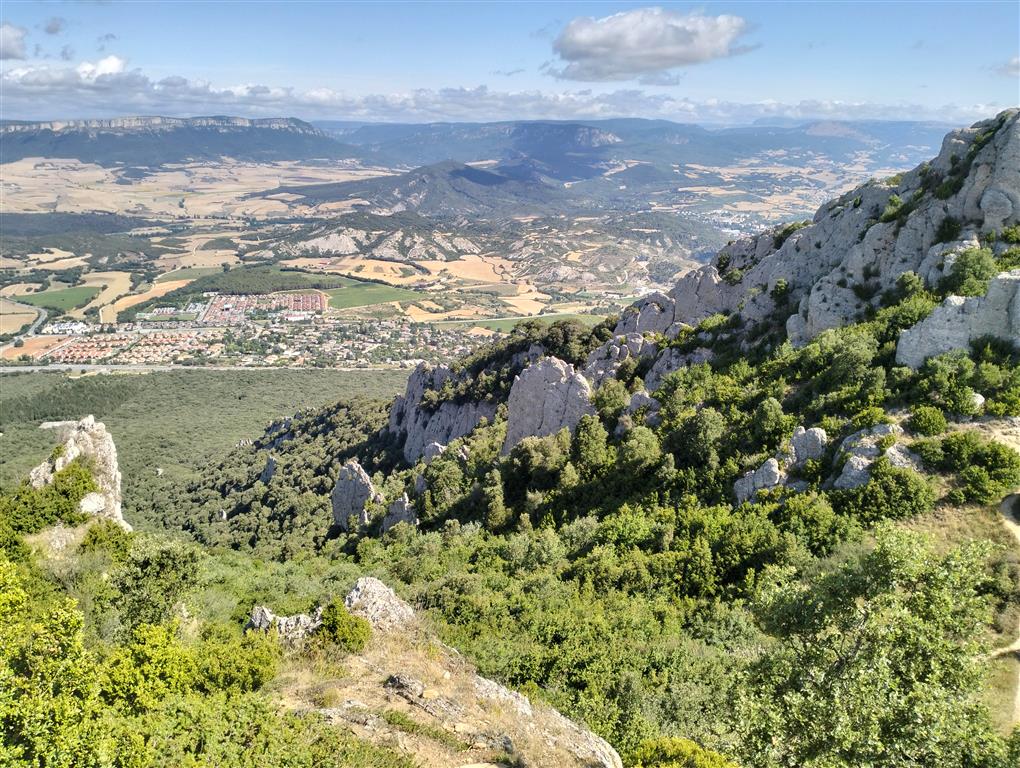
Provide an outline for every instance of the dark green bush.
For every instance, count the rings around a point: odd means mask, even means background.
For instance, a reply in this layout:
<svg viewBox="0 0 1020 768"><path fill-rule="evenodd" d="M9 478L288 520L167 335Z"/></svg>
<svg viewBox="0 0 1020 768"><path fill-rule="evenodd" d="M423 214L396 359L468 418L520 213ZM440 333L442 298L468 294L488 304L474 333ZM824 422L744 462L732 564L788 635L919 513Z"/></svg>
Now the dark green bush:
<svg viewBox="0 0 1020 768"><path fill-rule="evenodd" d="M345 651L351 653L359 653L366 647L371 635L371 626L367 620L352 614L346 608L342 599L336 598L324 607L322 617L322 624L319 630L320 635Z"/></svg>
<svg viewBox="0 0 1020 768"><path fill-rule="evenodd" d="M932 406L921 405L913 408L908 424L911 430L916 433L927 436L934 436L944 433L948 426L947 419L940 409Z"/></svg>

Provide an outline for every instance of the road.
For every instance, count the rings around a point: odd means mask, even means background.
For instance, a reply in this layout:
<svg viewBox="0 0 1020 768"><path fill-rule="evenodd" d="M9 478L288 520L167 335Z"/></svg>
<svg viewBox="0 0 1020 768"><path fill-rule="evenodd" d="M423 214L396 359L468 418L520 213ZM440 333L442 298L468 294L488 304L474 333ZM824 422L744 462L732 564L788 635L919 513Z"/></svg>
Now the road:
<svg viewBox="0 0 1020 768"><path fill-rule="evenodd" d="M12 297L4 297L9 301L17 306L29 311L33 311L37 313L36 318L24 334L19 334L17 338L29 337L35 335L40 326L45 322L48 316L47 310L41 307L16 302Z"/></svg>

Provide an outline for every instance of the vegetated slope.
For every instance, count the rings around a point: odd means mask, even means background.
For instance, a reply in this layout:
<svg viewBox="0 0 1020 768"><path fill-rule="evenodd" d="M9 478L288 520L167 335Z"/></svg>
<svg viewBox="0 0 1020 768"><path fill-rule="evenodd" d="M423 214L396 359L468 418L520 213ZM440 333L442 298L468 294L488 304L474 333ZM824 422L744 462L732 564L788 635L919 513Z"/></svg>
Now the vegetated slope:
<svg viewBox="0 0 1020 768"><path fill-rule="evenodd" d="M363 153L355 148L341 143L304 122L293 118L251 119L232 117L169 118L165 117L137 117L103 120L44 122L39 123L6 121L0 124L0 135L3 139L0 161L5 163L31 157L73 159L105 166L120 164L153 168L165 164L213 160L228 157L239 160L264 162L285 160L338 159L360 157Z"/></svg>
<svg viewBox="0 0 1020 768"><path fill-rule="evenodd" d="M881 225L882 241L847 253L848 262L885 287L836 326L786 339L793 304L809 290L812 259L784 243L812 227L775 231L723 251L749 255L748 271L732 279L746 298L689 324L677 315L681 294L640 302L614 326L523 325L510 337L448 366L419 367L389 413L343 403L272 426L250 446L240 446L193 482L154 496L145 513L206 543L270 558L304 584L331 585L332 573L370 573L395 586L434 622L444 642L462 651L487 676L551 703L609 740L633 766L683 759L722 762L688 740L749 766L969 765L1008 768L1020 758L1020 734L1009 723L1015 678L994 689L983 682L991 666L984 650L1012 643L1020 609L1020 569L995 505L1020 484L1020 453L967 426L1020 417L1020 359L1009 300L1001 324L985 322L1014 281L1020 227L1015 113L949 137L962 152L927 198L902 214L905 233L915 211L934 214L935 199L973 214L946 238L937 270L920 274L909 267L928 258L926 240L897 237L898 205L878 223L824 206L818 220L846 216L838 229L851 244ZM761 286L744 277L774 255L776 282ZM905 340L912 351L930 349L916 365L899 359ZM681 282L697 302L724 295ZM933 325L966 333L920 333ZM889 253L908 255L897 272Z"/></svg>

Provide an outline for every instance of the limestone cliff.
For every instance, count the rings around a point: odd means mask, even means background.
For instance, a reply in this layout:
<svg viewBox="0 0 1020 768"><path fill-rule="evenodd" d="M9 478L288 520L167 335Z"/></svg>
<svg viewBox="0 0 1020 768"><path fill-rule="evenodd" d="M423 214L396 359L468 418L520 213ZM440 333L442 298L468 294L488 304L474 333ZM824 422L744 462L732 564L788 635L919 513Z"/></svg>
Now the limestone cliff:
<svg viewBox="0 0 1020 768"><path fill-rule="evenodd" d="M404 395L396 397L390 412L388 432L403 439L403 454L406 460L412 464L424 455L426 447L433 443L444 445L467 434L476 427L483 418L490 419L495 415L496 402L461 402L445 401L433 409L423 403L426 392L431 390L438 392L449 381L454 380L454 372L442 365L434 367L422 362L409 377Z"/></svg>
<svg viewBox="0 0 1020 768"><path fill-rule="evenodd" d="M30 483L35 488L40 488L52 482L54 474L62 470L76 460L85 461L99 490L87 494L80 502L80 510L86 514L110 519L130 531L131 527L123 518L121 506L121 477L115 444L104 424L95 420L94 416L89 415L78 421L44 422L40 428L57 430L61 444L48 459L33 469L30 474Z"/></svg>
<svg viewBox="0 0 1020 768"><path fill-rule="evenodd" d="M524 369L513 383L508 400L507 432L502 453L507 453L525 437L534 436L541 437L554 434L564 428L573 429L583 415L595 412L591 402L592 388L588 380L571 365L553 357L546 357Z"/></svg>

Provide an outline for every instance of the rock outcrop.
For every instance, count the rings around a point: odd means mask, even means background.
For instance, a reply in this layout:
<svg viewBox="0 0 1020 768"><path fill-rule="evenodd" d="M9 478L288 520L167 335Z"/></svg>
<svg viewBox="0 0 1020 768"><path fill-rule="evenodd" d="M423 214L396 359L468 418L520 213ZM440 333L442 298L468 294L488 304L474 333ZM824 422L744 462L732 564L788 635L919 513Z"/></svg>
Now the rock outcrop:
<svg viewBox="0 0 1020 768"><path fill-rule="evenodd" d="M377 578L361 577L343 601L350 612L368 620L374 630L365 650L345 657L345 674L331 685L330 698L338 703L322 708L322 684L318 681L306 688L296 686L290 697L294 703L354 732L361 739L395 746L424 764L450 768L456 766L501 764L503 755L511 754L523 765L575 768L622 768L620 757L608 743L550 707L480 675L462 655L432 636L427 622L420 621L412 608ZM396 729L376 713L398 710L405 718L426 726L420 730Z"/></svg>
<svg viewBox="0 0 1020 768"><path fill-rule="evenodd" d="M837 456L845 456L846 460L839 474L832 481L832 487L839 489L850 489L859 487L867 483L871 478L870 468L875 460L895 447L895 441L903 432L902 428L895 424L879 424L856 432L844 439L837 450ZM901 455L899 451L894 451L892 461L899 461ZM905 460L911 460L912 455L904 451L902 455ZM891 440L894 444L887 449L882 446Z"/></svg>
<svg viewBox="0 0 1020 768"><path fill-rule="evenodd" d="M821 459L825 454L828 443L828 435L824 429L817 427L806 429L802 426L798 426L794 431L790 441L790 447L793 464L797 466L803 465L806 461Z"/></svg>
<svg viewBox="0 0 1020 768"><path fill-rule="evenodd" d="M116 448L112 437L103 423L97 422L91 414L78 421L44 422L40 428L57 430L60 436L61 443L50 458L33 469L28 477L33 488L40 488L52 482L54 474L64 469L76 460L83 460L90 470L98 490L87 494L80 502L80 510L86 514L110 519L130 531L131 527L124 519L122 514L121 479Z"/></svg>
<svg viewBox="0 0 1020 768"><path fill-rule="evenodd" d="M734 242L719 252L710 264L685 274L668 294L652 294L624 312L616 333L653 331L674 334L680 323L694 324L715 312L739 312L747 322L772 321L779 297L797 307L786 321L786 331L793 344L803 344L825 329L839 327L862 316L869 306L877 306L883 292L893 288L903 272L914 271L931 285L941 277L952 253L975 244L979 236L1020 222L1020 110L1011 109L994 118L948 134L936 159L886 182L870 182L822 206L805 226L777 227L758 236ZM947 218L961 228L953 241L942 242Z"/></svg>
<svg viewBox="0 0 1020 768"><path fill-rule="evenodd" d="M901 333L896 352L896 362L916 369L922 365L927 358L957 349L967 349L972 341L983 336L1001 337L1020 344L1020 269L1004 272L991 280L986 296L970 297L950 296L925 319Z"/></svg>
<svg viewBox="0 0 1020 768"><path fill-rule="evenodd" d="M409 377L404 395L398 396L391 407L388 429L392 434L403 437L403 454L408 463L413 463L423 456L427 446L433 443L444 445L471 432L482 419L493 419L497 404L486 401L444 402L434 409L424 406L423 399L428 390L440 391L446 382L453 379L454 373L446 366L432 367L422 362Z"/></svg>
<svg viewBox="0 0 1020 768"><path fill-rule="evenodd" d="M378 579L371 577L363 577L358 579L354 586L345 599L345 607L352 613L366 619L376 630L407 630L415 621L414 609L396 595L394 591Z"/></svg>
<svg viewBox="0 0 1020 768"><path fill-rule="evenodd" d="M660 387L665 376L677 371L684 367L695 365L710 361L714 355L708 348L697 348L690 352L684 352L676 348L668 347L660 352L652 366L643 378L646 387L650 392L654 392Z"/></svg>
<svg viewBox="0 0 1020 768"><path fill-rule="evenodd" d="M791 437L788 450L766 460L758 469L747 472L734 483L733 490L738 504L751 500L761 491L788 485L792 488L806 488L807 484L802 481L790 482L788 471L803 467L806 461L820 459L825 455L829 440L826 430L818 427L807 429L802 426L798 426Z"/></svg>
<svg viewBox="0 0 1020 768"><path fill-rule="evenodd" d="M345 531L351 531L352 518L354 525L360 527L368 524L369 520L368 504L379 504L383 502L383 498L376 490L368 474L357 461L352 459L345 463L341 469L331 494L332 511L335 524Z"/></svg>
<svg viewBox="0 0 1020 768"><path fill-rule="evenodd" d="M616 336L591 352L587 358L583 373L595 387L600 386L606 379L614 377L623 362L632 358L639 359L657 354L658 349L655 343L647 339L640 333L635 332Z"/></svg>
<svg viewBox="0 0 1020 768"><path fill-rule="evenodd" d="M534 436L541 437L554 434L564 428L573 429L583 415L595 412L591 403L592 387L588 380L571 365L554 357L546 357L528 366L516 377L509 394L507 433L502 452L507 453L525 437Z"/></svg>
<svg viewBox="0 0 1020 768"><path fill-rule="evenodd" d="M301 643L322 625L322 607L317 608L312 614L298 614L290 616L278 616L265 606L255 606L252 610L245 630L267 632L275 630L282 642L289 645L297 645Z"/></svg>
<svg viewBox="0 0 1020 768"><path fill-rule="evenodd" d="M405 492L401 497L390 503L381 524L381 532L385 532L400 523L406 523L416 528L419 521L413 505Z"/></svg>

